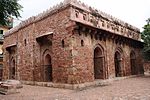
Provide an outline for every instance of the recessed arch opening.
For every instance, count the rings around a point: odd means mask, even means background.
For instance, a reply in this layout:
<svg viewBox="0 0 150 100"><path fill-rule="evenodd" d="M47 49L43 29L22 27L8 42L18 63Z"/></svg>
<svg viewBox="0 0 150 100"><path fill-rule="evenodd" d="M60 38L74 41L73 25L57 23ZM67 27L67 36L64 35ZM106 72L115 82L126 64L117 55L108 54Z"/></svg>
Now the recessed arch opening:
<svg viewBox="0 0 150 100"><path fill-rule="evenodd" d="M51 57L49 53L49 50L46 50L43 55L43 68L41 68L45 70L42 72L44 72L43 76L43 80L46 82L51 82L52 80L52 70Z"/></svg>
<svg viewBox="0 0 150 100"><path fill-rule="evenodd" d="M98 46L94 49L94 78L97 79L104 79L104 53L102 48Z"/></svg>
<svg viewBox="0 0 150 100"><path fill-rule="evenodd" d="M15 79L16 69L16 68L15 65L16 67L15 60L13 57L10 62L9 77L11 79Z"/></svg>
<svg viewBox="0 0 150 100"><path fill-rule="evenodd" d="M131 51L130 56L130 61L131 71L131 75L136 75L137 74L136 61L136 56L134 51Z"/></svg>

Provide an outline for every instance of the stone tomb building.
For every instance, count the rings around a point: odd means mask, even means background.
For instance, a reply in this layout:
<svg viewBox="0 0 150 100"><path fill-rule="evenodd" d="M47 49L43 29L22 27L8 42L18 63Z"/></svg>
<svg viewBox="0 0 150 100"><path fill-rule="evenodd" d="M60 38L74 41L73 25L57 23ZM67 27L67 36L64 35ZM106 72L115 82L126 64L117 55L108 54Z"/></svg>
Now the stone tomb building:
<svg viewBox="0 0 150 100"><path fill-rule="evenodd" d="M144 44L141 41L140 32L137 28L111 16L88 6L82 3L75 0L65 0L64 2L36 16L34 16L21 23L16 27L5 33L4 46L4 59L3 80L8 79L16 79L25 81L61 83L70 84L78 84L88 82L92 82L97 79L104 79L102 80L118 77L141 74L143 73L143 66L141 50Z"/></svg>

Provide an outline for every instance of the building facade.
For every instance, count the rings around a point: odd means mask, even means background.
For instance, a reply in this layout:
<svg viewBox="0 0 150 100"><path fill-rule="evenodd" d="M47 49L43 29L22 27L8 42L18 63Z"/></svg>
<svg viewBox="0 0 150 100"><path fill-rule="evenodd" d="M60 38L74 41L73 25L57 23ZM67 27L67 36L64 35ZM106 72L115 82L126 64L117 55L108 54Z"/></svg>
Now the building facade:
<svg viewBox="0 0 150 100"><path fill-rule="evenodd" d="M141 41L140 32L137 28L111 16L95 9L87 6L75 0L65 0L64 2L36 16L34 16L25 21L21 23L16 27L5 33L4 46L4 64L3 79L15 79L27 81L48 82L58 83L77 84L94 81L96 79L107 79L132 75L143 74L143 63L141 51L143 45Z"/></svg>

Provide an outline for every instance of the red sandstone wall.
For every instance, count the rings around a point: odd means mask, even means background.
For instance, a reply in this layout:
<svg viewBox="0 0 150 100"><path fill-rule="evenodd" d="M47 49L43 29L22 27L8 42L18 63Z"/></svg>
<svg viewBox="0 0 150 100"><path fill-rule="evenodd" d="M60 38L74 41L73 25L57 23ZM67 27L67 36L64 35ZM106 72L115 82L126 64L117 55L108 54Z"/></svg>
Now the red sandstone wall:
<svg viewBox="0 0 150 100"><path fill-rule="evenodd" d="M130 75L131 71L130 64L130 53L132 49L136 54L137 62L136 60L138 71L142 68L142 60L141 56L140 49L136 48L133 48L127 44L121 45L116 45L114 41L110 39L103 40L95 39L95 38L94 34L92 34L82 32L80 34L77 32L72 32L73 29L75 24L74 22L70 21L70 9L66 9L45 18L44 19L25 27L21 29L17 32L5 38L4 43L4 66L3 79L8 79L9 73L9 54L7 50L5 48L13 43L16 43L17 47L17 51L14 55L16 59L16 79L31 81L43 81L43 77L42 58L43 52L47 49L48 49L51 56L52 67L53 71L52 72L53 82L69 83L73 84L74 83L81 83L94 80L94 50L96 46L100 46L103 48L104 54L104 69L103 73L104 79L108 78L112 78L115 77L115 71L114 56L115 52L118 47L121 47L123 51L123 56L122 58L123 62L122 73L123 71L123 76ZM53 36L49 38L52 41L52 45L48 45L46 44L42 46L37 42L36 38L43 34L47 33L49 32L53 32ZM84 46L81 46L81 40L85 41L84 42ZM62 47L62 40L64 40L64 47ZM25 43L25 39L26 41L26 46Z"/></svg>
<svg viewBox="0 0 150 100"><path fill-rule="evenodd" d="M78 83L80 83L90 81L94 81L94 48L99 45L101 45L104 50L104 56L105 56L104 60L105 65L104 63L103 73L104 79L109 78L114 78L115 76L115 70L114 55L117 48L121 48L123 50L122 65L122 72L123 76L126 76L131 75L130 55L131 51L134 51L136 55L136 62L137 74L140 74L143 67L142 62L142 56L140 50L141 49L134 48L130 46L127 44L121 45L117 44L112 40L110 40L106 39L106 41L97 39L97 41L94 37L94 34L92 39L91 36L91 35L87 33L80 32L80 36L77 31L76 34L72 37L73 45L73 52L72 50L73 58L74 72L75 72L73 76L75 81L73 82ZM82 48L81 44L81 40L85 41L84 42L84 46Z"/></svg>
<svg viewBox="0 0 150 100"><path fill-rule="evenodd" d="M67 83L68 77L69 72L68 71L72 64L71 54L71 50L70 45L71 47L70 37L72 33L69 31L67 27L70 25L69 19L69 15L70 15L69 9L65 9L67 10L62 11L47 18L41 21L36 23L35 26L35 32L34 37L36 37L41 34L48 32L54 32L53 35L52 42L51 53L53 73L53 82L58 82ZM34 51L34 55L36 59L34 59L34 66L36 66L37 72L35 74L36 77L34 78L38 81L42 81L41 77L43 76L39 74L41 70L42 71L40 68L40 48L38 43L36 42L34 42L34 47L35 47ZM61 42L64 38L65 46L63 49ZM42 48L45 49L47 48Z"/></svg>
<svg viewBox="0 0 150 100"><path fill-rule="evenodd" d="M92 42L88 33L87 37L85 37L84 33L81 33L81 35L77 34L79 33L74 33L76 34L71 38L73 38L72 40L73 42L72 46L73 44L73 49L72 53L73 59L74 73L73 78L74 76L74 82L76 83L80 83L93 80L93 59L92 61L93 57L93 50L92 52L93 47L91 46L91 42ZM84 42L84 46L81 46L81 40L85 41Z"/></svg>
<svg viewBox="0 0 150 100"><path fill-rule="evenodd" d="M13 43L17 43L18 45L17 51L15 55L17 61L16 64L16 79L31 81L31 80L38 81L43 81L43 74L42 67L41 56L45 49L49 49L52 60L53 73L53 82L58 82L67 83L68 79L68 76L70 72L70 67L72 66L71 49L71 44L70 37L72 33L71 28L67 28L73 23L69 22L70 13L70 9L65 9L60 12L58 12L35 23L31 24L28 26L21 29L17 32L7 37L5 37L4 44L4 48L8 46ZM47 46L40 47L39 43L35 39L42 34L46 33L48 32L53 32L53 35L52 46L45 47ZM4 52L4 66L3 79L8 79L9 77L9 53L5 48ZM62 47L61 40L64 39L65 43L65 47L63 49ZM25 39L26 41L26 46L25 43Z"/></svg>

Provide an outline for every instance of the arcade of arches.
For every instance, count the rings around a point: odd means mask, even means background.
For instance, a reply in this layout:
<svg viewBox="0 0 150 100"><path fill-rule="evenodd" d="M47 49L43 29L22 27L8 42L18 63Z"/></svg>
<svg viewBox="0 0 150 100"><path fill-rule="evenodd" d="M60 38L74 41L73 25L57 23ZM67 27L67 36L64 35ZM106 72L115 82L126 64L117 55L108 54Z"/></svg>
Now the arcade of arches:
<svg viewBox="0 0 150 100"><path fill-rule="evenodd" d="M105 56L104 51L102 47L103 46L98 45L100 46L97 46L94 50L94 78L97 79L105 79L106 68L105 67ZM125 73L124 70L125 72L124 63L124 54L122 49L120 48L116 50L114 54L114 69L115 77L120 77L125 76L124 73ZM138 74L138 68L136 66L136 59L135 52L133 51L131 51L130 56L130 67L131 75L135 75Z"/></svg>
<svg viewBox="0 0 150 100"><path fill-rule="evenodd" d="M23 60L19 62L25 62L19 67L24 69L20 70L28 73L31 72L31 74L25 74L28 76L24 77L22 74L22 76L17 75L18 73L18 66L16 61L17 57L16 58L17 52L16 46L7 48L7 56L9 59L9 68L8 75L9 79L17 79L18 76L22 79L24 80L28 80L29 78L27 77L31 77L30 80L42 82L51 82L74 83L81 83L89 81L93 81L99 79L101 80L110 78L127 76L128 75L135 75L140 73L139 65L137 65L137 61L139 63L138 52L135 48L131 49L132 48L126 49L129 50L125 52L126 48L124 50L123 46L122 46L114 44L112 45L116 46L111 49L108 47L102 42L96 42L91 45L87 48L87 42L83 37L82 41L78 41L79 47L75 50L68 53L66 50L71 49L69 48L66 49L67 43L64 39L63 44L61 39L61 42L60 40L59 48L61 48L61 53L56 54L51 50L55 50L52 46L52 39L51 35L49 36L44 36L37 39L36 43L39 45L35 48L38 48L34 51L35 53L35 57L33 58L36 62L32 65L26 64L26 61L30 62L28 56L25 57L27 58L22 58ZM31 68L35 65L33 72L27 69ZM72 62L74 62L74 65L72 69L69 67L72 67ZM23 52L24 55L27 52ZM128 52L130 54L125 54Z"/></svg>
<svg viewBox="0 0 150 100"><path fill-rule="evenodd" d="M104 49L101 45L97 45L94 49L94 59L93 57L94 65L94 79L106 79L106 73L107 67L106 69L106 64L105 60L106 58L105 54ZM42 71L41 74L43 78L42 78L44 82L51 82L53 81L52 68L52 61L50 53L50 50L47 49L43 52L41 61L43 62L41 67ZM115 77L120 77L124 76L124 54L122 49L120 48L116 50L114 54L114 69ZM138 72L137 70L138 70L136 66L136 55L134 51L131 51L130 56L130 63L131 75L135 75L139 73ZM14 58L12 57L10 61L9 76L10 79L15 79L16 68L15 63L16 63Z"/></svg>

